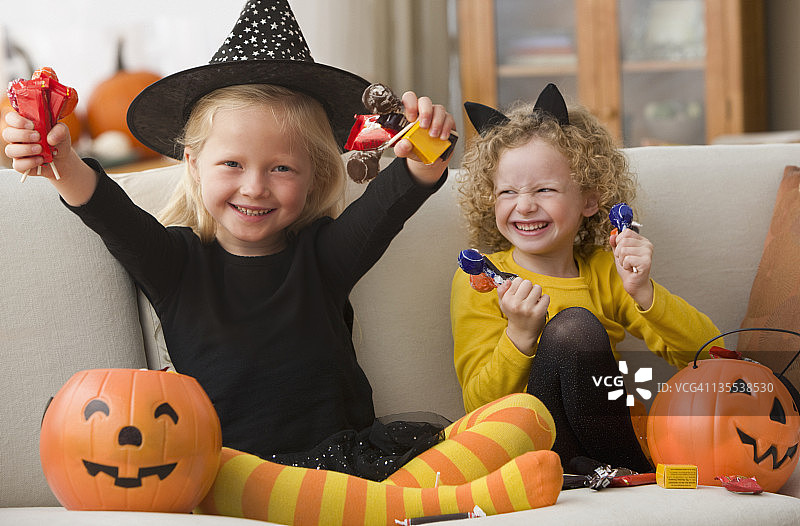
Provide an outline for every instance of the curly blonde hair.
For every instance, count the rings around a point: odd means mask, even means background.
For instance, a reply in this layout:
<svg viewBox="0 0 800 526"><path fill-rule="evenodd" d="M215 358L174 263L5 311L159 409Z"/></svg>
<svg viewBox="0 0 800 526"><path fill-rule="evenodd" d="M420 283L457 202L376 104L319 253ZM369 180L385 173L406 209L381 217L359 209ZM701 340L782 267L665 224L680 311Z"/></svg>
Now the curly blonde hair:
<svg viewBox="0 0 800 526"><path fill-rule="evenodd" d="M607 213L614 204L625 201L632 207L636 192L636 178L629 170L627 159L619 149L614 139L604 126L584 107L576 106L569 109L569 125L561 126L553 116L540 111L533 111L533 103L515 106L508 114L509 122L494 127L469 141L462 160L462 172L457 179L458 191L458 203L468 224L468 234L471 245L485 252L495 252L510 249L511 243L496 229L494 179L500 158L505 151L523 146L535 138L545 141L563 154L569 163L573 180L578 184L582 192L592 192L597 195L599 208L597 213L583 220L575 240L575 251L585 255L598 246L608 247L608 234L612 227Z"/></svg>
<svg viewBox="0 0 800 526"><path fill-rule="evenodd" d="M250 85L237 85L218 89L204 96L195 104L184 128L183 137L177 142L199 153L210 135L216 112L223 110L236 110L255 106L268 107L277 115L285 130L309 155L312 165L313 183L300 216L288 229L288 233L294 233L320 217L327 216L336 217L343 207L346 177L339 147L335 139L326 113L321 104L314 98L279 86L254 84ZM157 217L164 225L189 226L204 243L209 243L214 239L217 227L216 222L206 209L203 203L200 184L190 175L188 167L165 209Z"/></svg>

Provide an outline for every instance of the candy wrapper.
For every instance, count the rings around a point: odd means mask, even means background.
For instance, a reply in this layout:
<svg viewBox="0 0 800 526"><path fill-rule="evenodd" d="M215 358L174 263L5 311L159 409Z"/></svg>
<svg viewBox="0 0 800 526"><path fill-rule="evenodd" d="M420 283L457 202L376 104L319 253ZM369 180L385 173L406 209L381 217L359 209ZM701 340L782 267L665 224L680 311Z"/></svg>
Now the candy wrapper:
<svg viewBox="0 0 800 526"><path fill-rule="evenodd" d="M370 115L355 115L355 121L344 148L352 152L347 161L347 173L355 182L362 183L373 179L378 172L380 158L384 150L394 145L398 140L405 138L411 141L414 152L421 161L427 164L433 163L438 157L447 158L459 137L453 132L448 140L443 140L436 137L430 137L427 130L420 129L418 123L410 123L404 118L402 101L385 85L377 83L367 87L362 96L362 101Z"/></svg>
<svg viewBox="0 0 800 526"><path fill-rule="evenodd" d="M355 115L356 121L345 144L345 148L349 150L361 151L376 150L392 139L406 126L407 122L402 114L380 115L375 114L371 115Z"/></svg>
<svg viewBox="0 0 800 526"><path fill-rule="evenodd" d="M729 491L734 493L745 494L759 494L763 492L763 488L757 482L755 477L747 477L735 475L733 476L719 476L714 479L719 480L723 487Z"/></svg>
<svg viewBox="0 0 800 526"><path fill-rule="evenodd" d="M615 234L623 232L627 227L638 233L639 229L642 225L633 220L633 210L629 205L623 202L613 205L609 212L609 218L614 228L611 233ZM638 273L639 269L635 265L632 269L633 273Z"/></svg>
<svg viewBox="0 0 800 526"><path fill-rule="evenodd" d="M17 79L10 83L8 89L8 96L12 106L20 115L34 122L34 126L40 135L39 143L42 148L42 156L45 163L52 163L53 159L52 150L47 141L47 134L58 121L73 111L77 105L78 99L76 91L72 88L59 83L55 73L49 66L35 71L31 80ZM53 165L53 170L57 180L60 176Z"/></svg>
<svg viewBox="0 0 800 526"><path fill-rule="evenodd" d="M709 354L711 358L744 360L742 352L727 349L717 346L712 346L709 350Z"/></svg>
<svg viewBox="0 0 800 526"><path fill-rule="evenodd" d="M609 218L612 224L615 228L615 233L621 232L627 228L630 228L638 233L639 229L642 225L633 220L633 210L629 205L623 202L614 205L609 212Z"/></svg>
<svg viewBox="0 0 800 526"><path fill-rule="evenodd" d="M470 275L470 283L473 289L479 292L488 292L496 288L506 280L512 280L518 276L512 273L502 272L487 258L477 250L473 249L465 249L460 252L458 259L459 267L466 273Z"/></svg>
<svg viewBox="0 0 800 526"><path fill-rule="evenodd" d="M571 459L566 469L577 474L565 474L562 489L571 489L587 487L596 490L601 490L607 487L625 487L656 483L656 473L646 473L640 474L624 467L613 468L609 465L584 456L578 456Z"/></svg>
<svg viewBox="0 0 800 526"><path fill-rule="evenodd" d="M488 516L480 507L476 505L471 512L455 513L446 514L434 516L429 516L414 518L410 518L402 520L395 519L395 524L399 526L413 526L455 520L470 518L480 518Z"/></svg>

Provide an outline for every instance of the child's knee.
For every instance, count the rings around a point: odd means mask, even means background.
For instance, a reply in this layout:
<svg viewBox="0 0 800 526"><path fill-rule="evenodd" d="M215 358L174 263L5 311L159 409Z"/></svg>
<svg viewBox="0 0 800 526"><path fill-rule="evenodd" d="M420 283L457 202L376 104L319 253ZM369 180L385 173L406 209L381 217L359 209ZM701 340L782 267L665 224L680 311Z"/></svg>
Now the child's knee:
<svg viewBox="0 0 800 526"><path fill-rule="evenodd" d="M560 368L565 367L569 368L585 360L594 360L593 354L611 354L611 346L608 334L605 328L596 316L587 309L580 307L571 307L558 313L545 325L540 338L536 357L540 363L552 364Z"/></svg>
<svg viewBox="0 0 800 526"><path fill-rule="evenodd" d="M573 336L576 334L582 334L588 331L605 330L598 318L592 312L585 308L581 307L569 307L557 313L546 325L545 330L550 328L550 332L555 332L565 336Z"/></svg>
<svg viewBox="0 0 800 526"><path fill-rule="evenodd" d="M526 393L513 393L495 401L496 406L484 421L494 421L503 422L515 425L525 432L532 440L534 449L549 449L554 444L556 431L553 417L543 402L533 395Z"/></svg>

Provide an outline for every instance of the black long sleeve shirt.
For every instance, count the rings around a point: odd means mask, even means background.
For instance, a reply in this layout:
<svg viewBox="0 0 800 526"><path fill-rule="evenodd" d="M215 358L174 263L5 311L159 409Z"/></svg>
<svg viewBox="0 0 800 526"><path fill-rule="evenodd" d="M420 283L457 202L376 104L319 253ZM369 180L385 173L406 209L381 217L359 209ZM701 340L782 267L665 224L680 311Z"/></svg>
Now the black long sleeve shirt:
<svg viewBox="0 0 800 526"><path fill-rule="evenodd" d="M164 227L150 215L136 206L96 162L86 160L99 174L97 189L87 205L70 208L101 237L110 251L124 266L151 301L162 323L165 341L176 371L195 377L210 396L220 418L224 445L264 457L274 453L305 451L336 432L347 429L362 430L374 421L371 385L357 362L351 337L352 313L348 297L353 286L377 261L408 218L441 186L447 174L432 188L420 186L411 179L403 160L396 160L336 219L322 218L289 239L288 246L278 254L258 257L233 256L215 241L204 245L188 227Z"/></svg>

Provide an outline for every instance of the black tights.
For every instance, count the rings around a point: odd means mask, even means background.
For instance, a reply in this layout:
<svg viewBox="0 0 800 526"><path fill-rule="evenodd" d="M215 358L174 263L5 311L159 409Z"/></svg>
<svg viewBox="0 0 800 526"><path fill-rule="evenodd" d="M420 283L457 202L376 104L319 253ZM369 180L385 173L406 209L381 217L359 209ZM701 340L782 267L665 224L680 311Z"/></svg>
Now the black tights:
<svg viewBox="0 0 800 526"><path fill-rule="evenodd" d="M640 472L649 472L653 469L640 447L631 422L629 409L624 395L613 401L607 398L609 388L601 383L598 387L592 377L620 377L617 361L613 355L607 333L597 318L585 308L573 307L560 312L544 327L532 367L527 391L540 399L551 412L556 426L556 439L552 449L560 455L562 463L566 468L572 458L583 456L617 467L625 467Z"/></svg>

